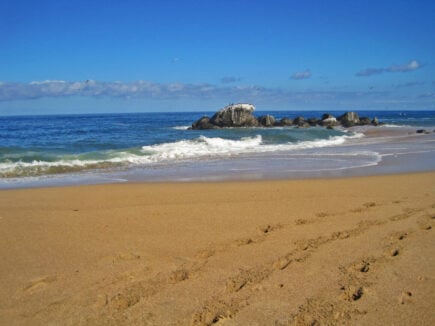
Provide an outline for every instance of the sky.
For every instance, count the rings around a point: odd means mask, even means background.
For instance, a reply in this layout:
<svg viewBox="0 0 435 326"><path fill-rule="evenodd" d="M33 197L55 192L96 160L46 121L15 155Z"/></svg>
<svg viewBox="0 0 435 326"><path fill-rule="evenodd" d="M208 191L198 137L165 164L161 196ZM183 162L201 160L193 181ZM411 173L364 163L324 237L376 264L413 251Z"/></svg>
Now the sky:
<svg viewBox="0 0 435 326"><path fill-rule="evenodd" d="M244 0L125 0L121 1L57 0L6 0L0 2L0 115L129 112L214 111L230 103L243 102L251 103L261 110L435 110L435 1L415 0L376 1Z"/></svg>

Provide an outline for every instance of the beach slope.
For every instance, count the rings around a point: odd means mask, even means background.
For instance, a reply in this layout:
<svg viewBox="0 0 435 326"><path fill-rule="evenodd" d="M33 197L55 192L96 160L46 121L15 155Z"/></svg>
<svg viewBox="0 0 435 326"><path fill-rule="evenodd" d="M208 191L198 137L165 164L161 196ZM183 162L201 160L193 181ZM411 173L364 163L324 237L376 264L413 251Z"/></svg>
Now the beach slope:
<svg viewBox="0 0 435 326"><path fill-rule="evenodd" d="M435 325L435 284L435 172L427 173L337 179L204 183L122 184L0 191L0 325L77 325L81 324L102 325L130 324L153 325L330 325L348 324L369 325Z"/></svg>

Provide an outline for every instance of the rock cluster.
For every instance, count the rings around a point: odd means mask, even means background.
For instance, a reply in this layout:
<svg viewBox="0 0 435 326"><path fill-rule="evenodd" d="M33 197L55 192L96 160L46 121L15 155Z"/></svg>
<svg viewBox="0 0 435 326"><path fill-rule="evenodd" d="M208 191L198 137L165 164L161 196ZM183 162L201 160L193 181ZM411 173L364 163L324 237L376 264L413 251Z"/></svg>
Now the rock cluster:
<svg viewBox="0 0 435 326"><path fill-rule="evenodd" d="M325 112L320 119L314 118L305 118L301 116L291 119L287 117L278 120L271 115L261 116L257 118L252 114L255 109L254 105L242 103L239 104L231 104L223 108L217 112L210 118L206 116L202 117L191 125L191 129L197 130L225 128L232 127L265 127L288 126L296 126L301 128L305 128L315 126L322 126L328 128L332 128L336 126L350 127L360 125L372 125L377 126L381 124L375 116L373 119L366 117L361 117L355 112L347 112L337 118L332 115Z"/></svg>

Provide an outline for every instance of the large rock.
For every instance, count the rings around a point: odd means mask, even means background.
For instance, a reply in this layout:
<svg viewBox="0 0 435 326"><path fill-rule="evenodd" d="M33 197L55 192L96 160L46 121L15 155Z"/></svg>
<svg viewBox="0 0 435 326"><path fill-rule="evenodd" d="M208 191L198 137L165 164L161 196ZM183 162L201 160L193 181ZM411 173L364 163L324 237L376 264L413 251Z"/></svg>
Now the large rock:
<svg viewBox="0 0 435 326"><path fill-rule="evenodd" d="M293 120L286 117L283 118L275 123L276 126L291 126L293 124Z"/></svg>
<svg viewBox="0 0 435 326"><path fill-rule="evenodd" d="M374 117L372 121L372 123L374 126L378 126L379 125L379 121L377 117Z"/></svg>
<svg viewBox="0 0 435 326"><path fill-rule="evenodd" d="M268 127L273 127L275 125L276 119L271 115L266 115L258 118L258 121L261 126Z"/></svg>
<svg viewBox="0 0 435 326"><path fill-rule="evenodd" d="M254 127L260 125L257 119L252 113L255 109L254 105L248 104L242 104L232 104L220 110L214 114L212 118L203 117L193 123L191 129L212 129L230 127Z"/></svg>
<svg viewBox="0 0 435 326"><path fill-rule="evenodd" d="M359 123L361 125L370 125L371 123L371 119L367 117L361 117Z"/></svg>
<svg viewBox="0 0 435 326"><path fill-rule="evenodd" d="M319 124L319 119L315 118L309 118L305 121L311 126L315 126Z"/></svg>
<svg viewBox="0 0 435 326"><path fill-rule="evenodd" d="M321 125L328 128L329 127L331 128L339 124L338 123L337 119L332 115L327 113L322 115L322 119L320 123L320 125Z"/></svg>
<svg viewBox="0 0 435 326"><path fill-rule="evenodd" d="M211 123L210 122L210 118L206 116L204 116L192 124L192 125L190 129L199 130L210 129L214 129L219 128Z"/></svg>
<svg viewBox="0 0 435 326"><path fill-rule="evenodd" d="M332 114L326 113L322 115L321 120L323 120L332 118L336 119L335 118Z"/></svg>
<svg viewBox="0 0 435 326"><path fill-rule="evenodd" d="M211 123L219 127L249 127L258 126L258 122L257 117L253 116L254 106L250 104L232 104L218 111L210 120Z"/></svg>
<svg viewBox="0 0 435 326"><path fill-rule="evenodd" d="M360 121L358 114L355 112L347 112L338 118L338 119L343 126L346 127L352 127L350 126L358 125Z"/></svg>
<svg viewBox="0 0 435 326"><path fill-rule="evenodd" d="M301 116L296 117L293 121L293 124L299 126L304 126L302 125L306 124L305 118Z"/></svg>

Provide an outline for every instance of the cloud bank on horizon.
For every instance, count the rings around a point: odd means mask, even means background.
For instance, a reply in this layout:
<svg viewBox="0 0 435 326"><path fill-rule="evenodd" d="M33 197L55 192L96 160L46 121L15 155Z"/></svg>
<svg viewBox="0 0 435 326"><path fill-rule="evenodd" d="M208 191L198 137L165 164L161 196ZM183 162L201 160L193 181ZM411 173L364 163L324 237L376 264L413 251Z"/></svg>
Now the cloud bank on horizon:
<svg viewBox="0 0 435 326"><path fill-rule="evenodd" d="M172 83L167 84L144 81L124 82L102 82L91 80L73 82L58 80L47 80L43 81L33 81L29 83L0 82L0 101L29 100L43 98L52 98L78 96L98 98L123 98L127 99L134 98L175 99L188 98L230 98L235 97L271 99L299 99L308 100L312 98L330 99L338 95L343 96L352 96L366 94L365 92L345 92L305 91L301 92L276 88L269 88L258 86L231 86L222 87L217 85L207 84L194 84Z"/></svg>
<svg viewBox="0 0 435 326"><path fill-rule="evenodd" d="M120 99L124 101L135 100L155 100L159 101L202 100L221 103L226 103L223 99L236 99L241 102L262 103L282 105L286 103L292 103L299 106L305 105L326 108L344 109L351 108L367 109L367 103L374 108L386 106L414 105L419 104L423 109L434 103L435 92L428 92L413 96L397 96L395 92L373 90L373 86L365 91L335 90L322 91L318 90L309 90L297 91L289 89L255 86L224 86L209 84L159 83L140 80L131 82L108 82L91 80L79 81L45 80L26 83L8 82L0 82L0 103L9 103L15 101L30 101L50 98L55 99L79 97L99 99ZM411 83L396 85L395 88L414 88L421 83Z"/></svg>
<svg viewBox="0 0 435 326"><path fill-rule="evenodd" d="M12 82L0 82L0 102L22 100L29 100L43 98L56 98L77 96L99 98L103 97L112 98L148 98L165 100L169 99L196 98L204 99L211 98L231 98L235 97L250 98L255 97L265 99L273 97L291 101L296 98L300 99L302 94L308 94L318 99L322 98L330 100L337 97L337 94L356 94L373 95L373 92L356 91L352 92L322 91L311 90L307 91L296 91L289 88L271 88L259 86L245 85L221 86L205 83L196 84L188 83L160 83L142 80L131 82L123 82L119 81L109 82L91 80L81 81L47 80L42 81L33 81L28 83ZM423 67L417 60L413 60L406 64L400 65L392 65L386 68L367 68L357 73L356 77L367 77L388 72L411 72ZM296 80L310 79L312 75L310 69L292 74L291 79ZM420 81L413 81L393 86L397 89L424 85L427 83ZM242 77L226 76L219 81L223 84L235 84L241 81ZM388 95L388 91L376 94ZM370 86L368 90L372 91L374 87Z"/></svg>

